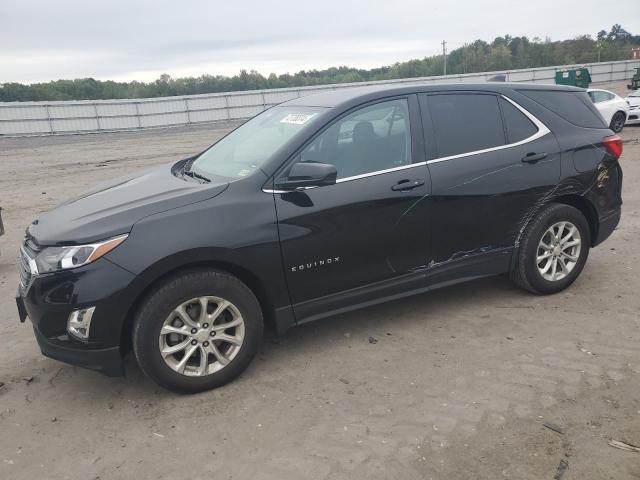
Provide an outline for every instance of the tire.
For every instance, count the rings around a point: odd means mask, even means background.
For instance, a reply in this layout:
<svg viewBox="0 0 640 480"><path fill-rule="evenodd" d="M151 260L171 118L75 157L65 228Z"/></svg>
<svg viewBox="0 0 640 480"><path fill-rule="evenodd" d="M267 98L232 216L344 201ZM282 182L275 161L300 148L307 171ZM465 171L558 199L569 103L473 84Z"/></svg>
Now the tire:
<svg viewBox="0 0 640 480"><path fill-rule="evenodd" d="M245 370L259 349L262 341L263 329L262 312L258 301L250 289L237 278L227 273L213 270L196 270L174 275L157 287L145 300L134 319L133 334L133 348L137 361L144 373L162 387L178 393L195 393L219 387L235 379ZM189 351L189 356L182 367L182 361ZM226 324L235 326L225 328ZM175 353L167 355L173 349Z"/></svg>
<svg viewBox="0 0 640 480"><path fill-rule="evenodd" d="M591 244L590 229L586 219L580 211L572 206L561 204L551 204L542 210L536 218L526 228L520 244L515 265L510 275L512 281L522 288L536 294L552 294L562 291L574 282L581 272L586 262ZM555 241L553 235L549 230L553 227L555 231L559 231L563 222L567 222L559 236L569 238L562 244L557 248L553 246ZM570 226L575 226L573 237L568 237ZM553 262L543 275L542 271L549 261ZM542 247L542 240L552 248L546 249ZM578 238L579 254L574 244ZM554 257L556 261L556 270L552 269ZM556 274L557 278L551 280L552 272ZM544 258L538 263L539 255ZM572 262L569 257L575 258ZM561 266L565 266L566 272Z"/></svg>
<svg viewBox="0 0 640 480"><path fill-rule="evenodd" d="M609 128L615 133L619 133L623 130L626 120L626 116L624 112L618 111L613 116Z"/></svg>

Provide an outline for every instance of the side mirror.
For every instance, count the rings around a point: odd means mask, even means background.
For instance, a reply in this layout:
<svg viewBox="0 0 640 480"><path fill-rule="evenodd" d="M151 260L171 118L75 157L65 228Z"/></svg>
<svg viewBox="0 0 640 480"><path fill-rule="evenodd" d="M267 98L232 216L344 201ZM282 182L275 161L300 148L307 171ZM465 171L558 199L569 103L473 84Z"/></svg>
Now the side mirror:
<svg viewBox="0 0 640 480"><path fill-rule="evenodd" d="M295 190L300 188L330 185L336 183L337 173L336 167L330 164L311 162L298 162L292 166L287 177L279 179L276 183L276 188L284 190Z"/></svg>

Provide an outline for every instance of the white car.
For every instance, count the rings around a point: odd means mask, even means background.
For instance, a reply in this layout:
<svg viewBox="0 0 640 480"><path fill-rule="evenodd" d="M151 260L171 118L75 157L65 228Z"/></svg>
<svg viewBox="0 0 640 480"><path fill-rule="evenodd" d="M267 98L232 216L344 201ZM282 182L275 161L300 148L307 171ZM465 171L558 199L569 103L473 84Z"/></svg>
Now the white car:
<svg viewBox="0 0 640 480"><path fill-rule="evenodd" d="M631 91L625 99L629 106L629 110L626 124L640 124L640 88L639 90Z"/></svg>
<svg viewBox="0 0 640 480"><path fill-rule="evenodd" d="M626 100L612 92L600 89L588 89L587 91L591 99L612 131L618 133L622 130L629 114L629 105Z"/></svg>

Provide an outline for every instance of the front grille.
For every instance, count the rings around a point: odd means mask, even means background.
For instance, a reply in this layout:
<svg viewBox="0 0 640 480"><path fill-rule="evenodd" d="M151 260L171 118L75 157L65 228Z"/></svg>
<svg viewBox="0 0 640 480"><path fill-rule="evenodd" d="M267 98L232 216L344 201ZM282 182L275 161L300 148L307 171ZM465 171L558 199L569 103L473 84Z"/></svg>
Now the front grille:
<svg viewBox="0 0 640 480"><path fill-rule="evenodd" d="M24 249L21 249L20 252L19 266L20 274L20 282L23 287L27 288L29 285L32 277L32 273L29 264L29 260L26 253Z"/></svg>
<svg viewBox="0 0 640 480"><path fill-rule="evenodd" d="M27 233L21 249L20 250L19 266L20 276L20 283L25 289L29 287L34 273L31 268L30 265L42 249L32 237Z"/></svg>

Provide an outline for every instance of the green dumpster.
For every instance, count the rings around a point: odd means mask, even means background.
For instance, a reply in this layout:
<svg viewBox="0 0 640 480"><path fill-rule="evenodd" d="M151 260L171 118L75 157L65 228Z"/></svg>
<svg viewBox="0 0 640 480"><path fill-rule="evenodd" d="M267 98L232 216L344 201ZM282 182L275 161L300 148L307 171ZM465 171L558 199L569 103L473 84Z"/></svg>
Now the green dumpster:
<svg viewBox="0 0 640 480"><path fill-rule="evenodd" d="M587 68L578 68L576 69L565 69L556 72L555 79L555 83L561 85L565 85L588 88L591 82L590 74Z"/></svg>

